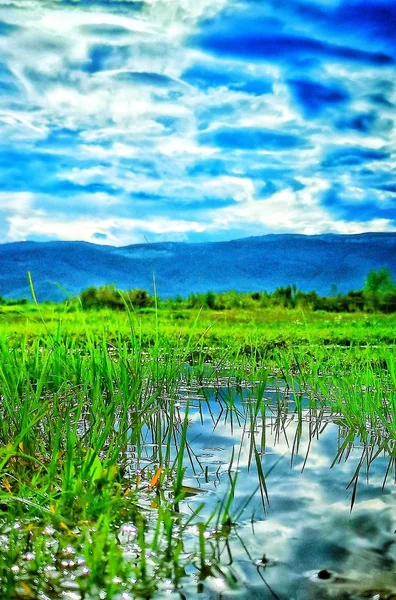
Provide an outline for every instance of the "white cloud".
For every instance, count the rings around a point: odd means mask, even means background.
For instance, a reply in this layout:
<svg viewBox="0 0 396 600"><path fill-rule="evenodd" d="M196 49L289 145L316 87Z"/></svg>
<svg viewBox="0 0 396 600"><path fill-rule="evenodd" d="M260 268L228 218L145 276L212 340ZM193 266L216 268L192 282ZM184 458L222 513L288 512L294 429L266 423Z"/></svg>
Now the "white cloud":
<svg viewBox="0 0 396 600"><path fill-rule="evenodd" d="M100 166L94 166L86 169L82 168L74 168L69 172L62 172L59 176L59 178L76 183L76 184L85 185L92 183L102 182L107 181L109 182L109 173L110 169L106 167Z"/></svg>
<svg viewBox="0 0 396 600"><path fill-rule="evenodd" d="M161 34L161 29L152 21L138 19L131 16L123 16L109 13L105 9L105 5L103 5L103 10L96 8L95 12L93 11L69 9L52 10L44 12L41 17L37 21L37 25L41 28L50 32L58 34L70 33L86 25L101 25L116 26L125 29L130 32L136 32L146 34ZM100 34L92 34L96 37L100 37Z"/></svg>
<svg viewBox="0 0 396 600"><path fill-rule="evenodd" d="M255 187L251 179L244 177L237 177L225 175L206 179L202 181L200 187L205 194L212 195L217 198L232 199L238 202L249 202L253 201L255 191Z"/></svg>
<svg viewBox="0 0 396 600"><path fill-rule="evenodd" d="M171 234L178 236L191 232L204 232L204 224L195 221L175 220L164 217L153 217L148 219L98 218L85 217L72 219L67 215L60 215L56 217L49 217L43 214L30 217L26 217L19 215L13 215L7 219L9 224L8 239L15 241L20 241L37 238L58 239L73 241L77 240L97 243L96 233L100 233L107 236L105 240L99 240L102 243L121 246L144 241L144 233L149 233L161 236Z"/></svg>
<svg viewBox="0 0 396 600"><path fill-rule="evenodd" d="M16 123L22 125L26 128L33 130L33 132L40 134L40 138L49 131L43 127L36 126L35 124L31 122L31 117L26 115L26 117L22 114L16 114L11 111L8 112L0 113L0 120L11 125Z"/></svg>
<svg viewBox="0 0 396 600"><path fill-rule="evenodd" d="M20 215L21 214L28 214L32 210L34 202L34 194L27 192L10 192L0 191L0 211L8 213Z"/></svg>
<svg viewBox="0 0 396 600"><path fill-rule="evenodd" d="M205 147L196 143L193 140L186 137L171 136L170 138L163 140L158 149L163 155L168 156L186 155L205 156L210 156L216 153L216 149Z"/></svg>
<svg viewBox="0 0 396 600"><path fill-rule="evenodd" d="M84 193L78 195L78 199L81 205L91 205L95 207L100 208L122 204L122 197L113 195L103 192L94 192L92 193Z"/></svg>
<svg viewBox="0 0 396 600"><path fill-rule="evenodd" d="M3 0L0 4L0 19L20 26L0 39L0 48L19 90L15 100L3 99L0 108L0 133L10 146L27 154L31 148L59 156L59 164L52 160L43 180L59 185L62 179L79 185L102 184L121 190L118 196L101 193L74 195L70 205L75 213L78 202L87 217L69 220L65 215L65 197L54 197L51 205L44 197L40 206L51 206L51 216L35 206L34 192L15 192L0 197L0 211L9 217L8 239L39 235L93 240L95 232L106 233L113 244L129 243L144 231L157 236L188 236L189 232L209 232L244 227L247 235L258 224L268 231L298 231L304 233L335 231L344 233L391 229L390 221L378 218L368 222L345 222L320 205L320 195L334 183L348 192L345 196L350 204L367 201L364 182L356 177L358 167L323 170L320 163L334 147L388 148L396 139L390 130L384 135L379 128L368 134L351 130L335 131L331 119L307 119L291 95L287 81L291 76L277 60L274 64L252 64L234 59L219 59L184 45L185 37L195 32L200 19L216 15L230 0L147 0L142 12L122 13L103 4L66 6L46 0ZM274 153L264 150L246 151L208 147L199 142L200 132L223 126L265 128L305 137L308 147ZM259 95L228 89L226 84L199 89L179 81L184 70L199 63L217 71L244 75L272 83L272 93ZM362 68L357 65L351 71L329 59L323 67L320 80L339 81L352 95L351 110L366 112L372 107L368 98L378 75L375 67ZM148 215L147 220L126 218L134 215L139 191L141 208L145 194L152 207L151 195L165 196L172 208L180 202L180 211L189 209L187 220ZM103 61L97 73L91 73L87 67L95 44L101 51L121 52L121 64ZM258 198L256 190L268 183L271 191L271 168L275 171L273 189L279 189L284 174L286 188L267 198ZM48 134L70 128L76 134L69 133L70 147L55 138L54 147L44 147ZM368 162L365 166L375 174L392 170L390 161ZM120 79L115 76L122 71L149 73L146 79ZM199 173L199 163L212 160L223 164L223 173L215 168ZM388 209L391 202L386 192L371 192L371 197ZM229 206L213 210L205 209L205 201L236 201ZM304 182L305 189L294 192L290 179ZM391 118L391 106L383 106L382 117ZM155 75L165 76L160 86L155 84ZM384 66L383 77L389 80L391 70ZM261 169L266 172L259 183L255 178ZM389 99L396 101L395 90L389 90ZM105 216L99 221L94 206ZM111 210L119 217L107 218Z"/></svg>
<svg viewBox="0 0 396 600"><path fill-rule="evenodd" d="M286 189L274 194L270 198L258 200L253 199L210 212L212 219L212 224L215 228L224 229L236 227L246 227L261 224L265 232L297 232L302 234L311 235L329 232L345 234L363 233L365 231L392 231L393 227L388 219L374 219L368 222L336 220L331 213L319 205L319 196L330 186L328 182L320 180L310 180L299 178L307 185L302 191L296 191Z"/></svg>

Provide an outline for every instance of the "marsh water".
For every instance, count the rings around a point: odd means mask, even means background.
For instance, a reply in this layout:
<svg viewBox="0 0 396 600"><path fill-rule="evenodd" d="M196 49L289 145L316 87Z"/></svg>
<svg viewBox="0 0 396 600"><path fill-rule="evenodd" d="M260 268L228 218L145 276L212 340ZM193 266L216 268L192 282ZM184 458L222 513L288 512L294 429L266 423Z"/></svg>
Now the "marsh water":
<svg viewBox="0 0 396 600"><path fill-rule="evenodd" d="M187 600L269 599L288 600L396 600L396 541L395 440L390 439L388 429L372 431L368 422L365 440L357 436L342 416L327 409L325 398L317 398L297 385L292 389L281 379L273 377L263 382L248 383L227 377L211 377L194 380L187 374L174 393L155 406L153 425L140 433L139 449L131 443L128 447L125 476L132 481L141 476L142 508L147 516L148 536L155 535L159 504L153 503L153 493L147 493L147 473L153 473L167 452L183 458L185 499L174 505L170 488L171 511L176 524L171 533L182 541L182 552L177 560L182 564L179 581L159 577L153 590L134 595L127 588L110 600L156 599ZM61 596L41 593L37 599L92 600L111 598L103 590L82 594L78 581L90 572L76 547L67 545L60 558L51 560L43 570L47 579L60 576ZM136 563L140 552L135 523L123 522L115 532L127 562ZM52 526L42 531L46 548L55 554L58 547L57 534ZM29 550L11 569L21 574L33 556ZM157 563L148 551L147 562L155 577ZM10 543L10 533L6 532L0 539L5 548ZM32 598L22 586L18 598ZM180 454L183 427L186 434L185 446ZM167 493L165 480L161 494ZM199 522L210 524L200 529ZM82 436L86 424L81 422ZM157 441L163 437L163 448ZM157 426L163 427L158 436Z"/></svg>
<svg viewBox="0 0 396 600"><path fill-rule="evenodd" d="M187 515L199 505L204 504L202 515L207 518L228 494L234 481L235 489L227 532L216 527L206 535L210 550L206 556L208 566L204 574L192 570L179 591L163 590L167 598L244 598L297 600L326 599L359 600L363 598L382 600L396 598L395 473L394 458L381 451L381 441L372 436L364 443L345 427L341 419L324 408L311 408L302 391L297 398L280 380L274 379L266 386L264 396L258 404L255 386L214 383L181 386L177 405L181 422L187 409L189 422L185 458L185 484L190 493L179 509ZM187 530L186 545L198 535L193 525ZM211 564L221 564L221 570L211 569ZM231 524L235 516L238 525ZM147 461L151 457L147 448Z"/></svg>

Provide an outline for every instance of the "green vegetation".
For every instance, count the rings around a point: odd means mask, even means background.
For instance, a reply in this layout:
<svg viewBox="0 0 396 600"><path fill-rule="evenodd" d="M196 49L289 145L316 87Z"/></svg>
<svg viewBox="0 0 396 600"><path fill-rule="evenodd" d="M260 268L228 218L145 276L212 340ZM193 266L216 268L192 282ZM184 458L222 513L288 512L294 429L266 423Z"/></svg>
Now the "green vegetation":
<svg viewBox="0 0 396 600"><path fill-rule="evenodd" d="M264 462L266 414L269 410L281 430L290 414L297 422L292 452L297 454L307 413L315 418L314 437L330 414L341 430L337 461L347 456L357 439L364 449L360 465L350 483L352 507L356 500L360 472L380 456L388 457L384 486L396 470L396 370L394 362L395 319L392 314L353 312L325 312L316 309L292 287L270 294L213 294L156 302L141 289L121 294L112 287L85 290L79 300L57 305L2 305L0 315L0 497L0 596L6 600L57 598L64 594L80 599L109 598L124 600L165 596L167 590L181 590L193 578L196 593L213 577L220 577L230 589L238 585L237 574L224 558L223 547L237 531L238 523L251 517L250 499L236 504L238 441L225 472L231 481L226 496L213 500L188 482L186 469L196 461L190 430L191 398L201 393L200 410L212 411L211 400L203 395L204 388L228 390L227 394L216 397L226 420L241 423L259 435L249 437L248 471L256 476L258 498L265 513L271 493L267 479L270 473ZM390 288L369 276L363 298L373 311L379 311ZM275 396L268 396L268 385L274 386Z"/></svg>
<svg viewBox="0 0 396 600"><path fill-rule="evenodd" d="M396 311L395 294L396 288L392 281L391 275L386 268L381 268L379 271L371 270L366 278L364 290L369 305L375 310L383 310L386 312L392 312Z"/></svg>
<svg viewBox="0 0 396 600"><path fill-rule="evenodd" d="M363 290L351 291L346 294L337 293L336 289L329 297L321 297L315 291L303 292L297 289L295 284L277 288L273 293L266 292L240 293L235 291L220 293L209 291L203 294L191 294L186 300L179 297L161 302L169 309L182 308L205 308L213 310L268 308L282 307L292 309L297 308L335 312L355 312L360 311L392 313L396 311L396 287L392 282L391 275L385 267L377 271L373 270L369 272ZM126 303L135 308L142 308L154 305L154 299L144 290L137 289L121 293L113 286L106 286L99 288L90 288L82 292L80 299L83 308L95 308L104 307L121 309L125 308Z"/></svg>
<svg viewBox="0 0 396 600"><path fill-rule="evenodd" d="M74 299L74 304L80 303L83 308L88 309L108 308L118 310L148 308L156 305L173 310L182 309L196 309L203 308L219 311L235 309L257 309L282 308L293 309L297 308L316 311L337 312L376 312L391 313L396 312L396 287L393 283L390 272L384 267L377 271L373 270L368 273L363 290L350 291L345 294L338 293L335 286L330 296L325 297L318 295L315 291L305 292L297 289L295 285L290 285L278 288L272 293L266 291L246 293L231 291L218 293L211 291L204 293L191 294L186 298L178 297L171 299L161 300L150 295L146 290L136 289L125 291L120 291L113 285L108 285L97 288L90 287L81 292L79 298ZM7 305L11 306L27 304L27 300L6 300L0 296L0 305Z"/></svg>
<svg viewBox="0 0 396 600"><path fill-rule="evenodd" d="M127 304L139 308L143 308L154 304L154 299L150 297L146 290L136 289L122 293L113 286L108 285L100 288L91 287L83 291L80 296L80 301L83 308L87 309L98 308L125 309Z"/></svg>

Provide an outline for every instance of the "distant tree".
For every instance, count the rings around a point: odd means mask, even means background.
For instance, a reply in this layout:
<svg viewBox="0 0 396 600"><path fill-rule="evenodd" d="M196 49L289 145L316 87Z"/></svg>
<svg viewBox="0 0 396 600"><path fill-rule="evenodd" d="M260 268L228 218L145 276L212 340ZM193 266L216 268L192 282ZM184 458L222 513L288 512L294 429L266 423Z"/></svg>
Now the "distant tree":
<svg viewBox="0 0 396 600"><path fill-rule="evenodd" d="M127 293L127 299L134 307L143 308L150 306L153 302L153 300L146 290L142 289L133 289Z"/></svg>
<svg viewBox="0 0 396 600"><path fill-rule="evenodd" d="M348 312L353 312L360 311L364 310L365 300L363 291L359 290L355 291L353 290L349 292L345 296L348 308Z"/></svg>
<svg viewBox="0 0 396 600"><path fill-rule="evenodd" d="M319 295L314 291L306 292L298 291L296 296L296 300L297 304L304 308L309 308L314 310L318 310L318 305L320 301Z"/></svg>
<svg viewBox="0 0 396 600"><path fill-rule="evenodd" d="M365 281L365 291L376 293L382 292L383 293L391 290L393 287L392 277L389 271L386 267L383 267L377 271L372 269L368 274Z"/></svg>
<svg viewBox="0 0 396 600"><path fill-rule="evenodd" d="M4 304L9 305L7 306L12 306L25 305L29 303L29 302L26 298L23 298L19 299L4 299Z"/></svg>
<svg viewBox="0 0 396 600"><path fill-rule="evenodd" d="M388 292L392 292L394 288L391 275L389 271L385 266L378 270L371 270L366 277L364 288L364 292L368 300L369 304L375 311L379 308L381 297Z"/></svg>
<svg viewBox="0 0 396 600"><path fill-rule="evenodd" d="M97 307L98 305L98 292L97 288L93 287L90 287L86 289L80 294L81 305L82 303L83 308L90 308Z"/></svg>
<svg viewBox="0 0 396 600"><path fill-rule="evenodd" d="M381 296L380 301L379 308L382 312L387 313L391 313L396 312L396 286L394 286L393 290L386 292Z"/></svg>
<svg viewBox="0 0 396 600"><path fill-rule="evenodd" d="M121 292L113 285L106 285L98 288L94 287L90 287L84 290L80 295L81 305L86 309L107 307L108 308L121 310L125 309L125 302L129 302L134 308L144 308L153 304L153 299L145 289L135 289L125 292Z"/></svg>
<svg viewBox="0 0 396 600"><path fill-rule="evenodd" d="M215 309L216 307L216 296L214 292L210 291L208 291L205 296L205 306L210 309Z"/></svg>
<svg viewBox="0 0 396 600"><path fill-rule="evenodd" d="M97 288L89 287L80 294L81 303L84 309L101 308L105 307L115 309L120 309L124 308L124 303L118 290L112 285L108 285Z"/></svg>
<svg viewBox="0 0 396 600"><path fill-rule="evenodd" d="M190 294L187 299L187 305L186 303L187 308L193 308L200 307L200 296L197 294Z"/></svg>
<svg viewBox="0 0 396 600"><path fill-rule="evenodd" d="M296 304L297 294L297 289L295 284L284 287L278 287L273 293L273 298L276 304L280 305L286 308L295 308Z"/></svg>
<svg viewBox="0 0 396 600"><path fill-rule="evenodd" d="M114 285L107 285L102 287L98 291L98 296L99 306L103 307L107 307L113 309L124 309L124 302L119 291Z"/></svg>

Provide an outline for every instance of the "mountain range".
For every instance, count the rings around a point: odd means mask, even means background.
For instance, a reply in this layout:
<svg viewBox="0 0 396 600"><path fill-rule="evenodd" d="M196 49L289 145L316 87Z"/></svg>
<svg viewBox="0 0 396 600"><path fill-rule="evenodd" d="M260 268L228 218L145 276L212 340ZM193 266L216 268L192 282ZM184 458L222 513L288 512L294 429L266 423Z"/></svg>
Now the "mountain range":
<svg viewBox="0 0 396 600"><path fill-rule="evenodd" d="M139 244L123 247L117 247L78 242L59 241L49 242L19 242L0 245L0 295L9 298L30 298L27 272L31 272L38 300L61 301L67 296L61 287L73 296L88 287L114 283L119 289L143 288L152 293L154 272L158 295L163 298L200 292L233 290L242 291L271 291L280 286L294 284L303 291L314 290L323 295L329 294L335 285L340 292L363 288L366 274L371 270L387 267L395 279L396 272L396 233L367 233L355 235L328 234L311 236L296 234L276 234L225 241L200 243L166 242Z"/></svg>

